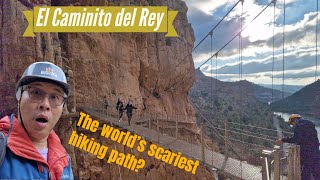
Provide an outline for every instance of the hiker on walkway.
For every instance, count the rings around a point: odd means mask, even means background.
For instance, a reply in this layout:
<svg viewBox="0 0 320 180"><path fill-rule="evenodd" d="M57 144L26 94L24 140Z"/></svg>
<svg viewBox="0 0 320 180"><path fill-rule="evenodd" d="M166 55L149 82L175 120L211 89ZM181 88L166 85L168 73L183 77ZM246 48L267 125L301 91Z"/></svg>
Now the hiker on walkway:
<svg viewBox="0 0 320 180"><path fill-rule="evenodd" d="M294 127L294 133L293 137L279 139L275 142L278 144L287 143L294 143L300 146L300 152L301 174L301 180L310 180L313 175L315 180L320 180L320 160L319 141L315 127L314 123L308 120L303 119L299 114L292 114L289 119L289 124Z"/></svg>
<svg viewBox="0 0 320 180"><path fill-rule="evenodd" d="M108 110L107 112L109 104L108 103L106 96L104 96L103 104L106 111L106 115L108 115Z"/></svg>
<svg viewBox="0 0 320 180"><path fill-rule="evenodd" d="M30 65L16 84L16 98L18 101L18 112L17 116L13 115L4 117L0 120L0 149L0 179L74 179L73 175L70 158L65 149L62 145L59 138L53 129L59 120L62 113L63 107L70 93L70 87L62 70L57 66L49 62L37 62ZM1 142L4 138L6 141L2 145Z"/></svg>
<svg viewBox="0 0 320 180"><path fill-rule="evenodd" d="M117 102L116 107L118 113L119 121L122 120L123 113L124 109L124 106L122 101L120 97L119 97Z"/></svg>
<svg viewBox="0 0 320 180"><path fill-rule="evenodd" d="M127 105L126 104L125 110L127 110L126 112L127 114L128 120L129 126L130 124L133 113L133 109L137 109L138 108L134 107L131 100L130 99Z"/></svg>

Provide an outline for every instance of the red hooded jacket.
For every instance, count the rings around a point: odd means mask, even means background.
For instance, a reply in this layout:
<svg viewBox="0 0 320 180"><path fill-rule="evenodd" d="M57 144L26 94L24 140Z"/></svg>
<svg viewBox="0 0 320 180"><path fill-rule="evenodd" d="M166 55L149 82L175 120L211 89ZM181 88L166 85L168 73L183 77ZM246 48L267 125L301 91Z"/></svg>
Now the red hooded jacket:
<svg viewBox="0 0 320 180"><path fill-rule="evenodd" d="M71 168L71 164L69 164L69 158L67 153L65 149L62 145L59 138L53 130L51 132L48 137L48 161L46 162L45 160L35 147L29 137L25 130L17 119L16 116L13 121L12 128L9 136L7 145L11 152L17 156L21 157L26 164L28 163L33 164L31 163L37 162L37 167L39 174L43 173L43 172L47 173L49 178L54 179L61 179L61 177L65 177L73 178L73 176ZM8 115L0 120L0 131L4 132L6 136L10 127L10 120ZM32 171L32 173L26 172L26 177L24 176L22 177L32 179L37 177L29 177L28 174L37 173ZM67 167L69 175L64 176L65 170ZM16 173L24 173L22 172L13 172ZM23 168L23 167L19 167L16 169ZM9 173L8 176L12 176ZM46 170L43 169L45 166ZM11 165L15 163L11 163ZM0 169L1 172L1 166Z"/></svg>

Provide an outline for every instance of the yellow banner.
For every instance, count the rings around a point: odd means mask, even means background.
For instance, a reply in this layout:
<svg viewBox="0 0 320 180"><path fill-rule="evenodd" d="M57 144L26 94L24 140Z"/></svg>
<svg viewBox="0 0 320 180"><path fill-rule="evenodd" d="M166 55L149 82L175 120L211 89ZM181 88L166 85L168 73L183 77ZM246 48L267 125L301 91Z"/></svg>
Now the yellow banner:
<svg viewBox="0 0 320 180"><path fill-rule="evenodd" d="M178 12L176 11L168 11L167 6L158 6L154 7L146 6L120 6L116 7L106 6L80 6L76 7L72 6L37 6L31 11L23 11L29 24L23 36L26 37L33 37L35 32L167 32L166 37L177 37L178 35L172 24L174 19Z"/></svg>

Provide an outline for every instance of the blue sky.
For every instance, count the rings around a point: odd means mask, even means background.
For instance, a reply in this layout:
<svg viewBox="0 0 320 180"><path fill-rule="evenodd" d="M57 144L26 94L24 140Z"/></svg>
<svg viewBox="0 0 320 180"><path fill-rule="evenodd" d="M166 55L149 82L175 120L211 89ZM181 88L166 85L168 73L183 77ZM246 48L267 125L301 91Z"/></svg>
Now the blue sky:
<svg viewBox="0 0 320 180"><path fill-rule="evenodd" d="M272 4L254 21L250 25L250 21L272 0L244 0L243 10L240 2L234 9L217 28L213 31L212 42L212 47L213 51L211 53L211 40L210 35L193 53L193 57L196 69L198 67L240 31L240 18L242 13L242 19L243 27L248 26L242 33L242 78L255 83L271 84L272 80L272 64L274 61L274 84L282 84L283 36L283 4L284 0L277 0L275 9ZM304 85L309 84L315 81L316 49L317 2L318 0L286 0L285 36L284 50L285 84L298 85ZM195 45L211 30L239 0L185 0L188 7L188 18L194 30L196 40ZM217 66L215 66L216 58L201 67L201 69L206 75L216 77L215 73L217 69L219 80L228 81L239 81L239 38L237 37L217 55ZM320 18L318 15L318 65L317 78L320 78L320 34ZM275 27L273 23L274 11L275 10ZM273 30L275 34L274 38L275 46L273 45ZM273 57L273 46L275 54Z"/></svg>

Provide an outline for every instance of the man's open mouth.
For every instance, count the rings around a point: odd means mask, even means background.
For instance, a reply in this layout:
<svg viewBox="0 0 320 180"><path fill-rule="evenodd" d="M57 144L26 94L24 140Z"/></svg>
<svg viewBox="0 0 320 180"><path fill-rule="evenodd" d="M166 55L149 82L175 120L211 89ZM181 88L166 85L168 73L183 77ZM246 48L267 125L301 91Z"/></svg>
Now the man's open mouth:
<svg viewBox="0 0 320 180"><path fill-rule="evenodd" d="M48 120L44 118L37 118L36 120L37 122L46 123L48 122Z"/></svg>

